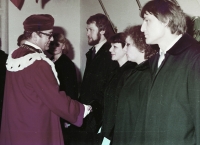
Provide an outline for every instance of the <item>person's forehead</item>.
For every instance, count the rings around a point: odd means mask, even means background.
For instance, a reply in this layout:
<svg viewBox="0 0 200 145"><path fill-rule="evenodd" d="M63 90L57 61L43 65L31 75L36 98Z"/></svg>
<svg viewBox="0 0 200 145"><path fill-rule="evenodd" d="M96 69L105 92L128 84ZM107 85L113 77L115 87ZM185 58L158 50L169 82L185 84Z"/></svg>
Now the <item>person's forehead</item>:
<svg viewBox="0 0 200 145"><path fill-rule="evenodd" d="M147 11L144 13L144 18L147 17L149 17L154 16L154 15Z"/></svg>
<svg viewBox="0 0 200 145"><path fill-rule="evenodd" d="M111 43L112 47L113 46L121 47L121 43L117 43L119 42L115 43Z"/></svg>
<svg viewBox="0 0 200 145"><path fill-rule="evenodd" d="M87 28L98 29L97 25L96 27L96 22L92 22L94 23L87 24Z"/></svg>
<svg viewBox="0 0 200 145"><path fill-rule="evenodd" d="M129 36L127 36L125 40L128 41L133 41L131 37Z"/></svg>
<svg viewBox="0 0 200 145"><path fill-rule="evenodd" d="M147 14L144 14L144 19L146 19L157 22L161 20L157 19L159 18L157 17L153 14L149 13L145 13Z"/></svg>

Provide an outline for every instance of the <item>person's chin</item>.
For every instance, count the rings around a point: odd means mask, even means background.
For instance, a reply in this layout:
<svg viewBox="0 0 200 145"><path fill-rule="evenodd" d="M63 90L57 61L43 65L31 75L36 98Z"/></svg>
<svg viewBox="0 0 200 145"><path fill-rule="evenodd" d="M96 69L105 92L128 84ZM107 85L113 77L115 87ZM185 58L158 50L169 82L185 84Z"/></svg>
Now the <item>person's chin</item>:
<svg viewBox="0 0 200 145"><path fill-rule="evenodd" d="M150 39L146 38L145 40L146 44L152 44Z"/></svg>
<svg viewBox="0 0 200 145"><path fill-rule="evenodd" d="M116 60L114 57L110 58L114 61Z"/></svg>
<svg viewBox="0 0 200 145"><path fill-rule="evenodd" d="M93 42L88 41L88 45L93 46L92 43Z"/></svg>
<svg viewBox="0 0 200 145"><path fill-rule="evenodd" d="M128 61L132 61L132 59L131 58L127 56Z"/></svg>

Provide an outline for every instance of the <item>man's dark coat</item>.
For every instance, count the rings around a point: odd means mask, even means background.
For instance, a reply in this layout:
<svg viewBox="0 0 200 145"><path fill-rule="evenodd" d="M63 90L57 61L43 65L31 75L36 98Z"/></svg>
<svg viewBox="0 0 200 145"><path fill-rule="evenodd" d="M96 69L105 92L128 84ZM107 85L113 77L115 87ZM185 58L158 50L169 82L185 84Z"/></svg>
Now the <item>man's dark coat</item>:
<svg viewBox="0 0 200 145"><path fill-rule="evenodd" d="M117 62L111 60L111 54L109 50L111 46L107 41L100 49L96 54L92 60L92 49L89 50L86 54L87 59L86 66L83 79L81 86L80 97L80 101L84 104L89 104L94 100L101 106L102 106L106 81L108 80L109 74L115 69L113 68L119 67ZM88 133L95 134L97 133L99 128L101 124L101 120L100 119L97 123L94 116L98 116L98 114L94 114L100 112L99 117L102 118L102 114L100 110L97 111L99 112L94 112L90 113L90 115L85 118L83 124L82 129ZM89 134L89 140L93 138Z"/></svg>
<svg viewBox="0 0 200 145"><path fill-rule="evenodd" d="M200 45L192 37L185 33L174 45L171 49L166 52L166 58L158 70L157 67L157 63L158 57L157 55L150 60L150 64L152 71L152 75L153 79L148 97L148 101L147 105L145 123L145 144L148 145L200 145Z"/></svg>

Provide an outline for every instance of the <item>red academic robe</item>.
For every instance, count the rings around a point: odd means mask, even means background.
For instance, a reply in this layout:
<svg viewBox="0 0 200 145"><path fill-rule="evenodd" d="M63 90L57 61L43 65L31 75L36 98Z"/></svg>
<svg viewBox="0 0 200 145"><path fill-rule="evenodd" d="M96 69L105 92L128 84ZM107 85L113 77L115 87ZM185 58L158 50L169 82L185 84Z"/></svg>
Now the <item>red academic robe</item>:
<svg viewBox="0 0 200 145"><path fill-rule="evenodd" d="M83 121L84 107L83 105L67 96L64 92L59 92L59 86L51 67L48 62L42 59L34 60L32 64L20 70L16 71L7 71L6 81L5 88L5 94L3 108L3 112L1 128L0 139L0 145L64 145L63 140L60 124L60 117L61 117L73 124L77 126L81 126ZM28 53L34 53L29 50L25 48L19 48L12 53L12 58L20 58Z"/></svg>

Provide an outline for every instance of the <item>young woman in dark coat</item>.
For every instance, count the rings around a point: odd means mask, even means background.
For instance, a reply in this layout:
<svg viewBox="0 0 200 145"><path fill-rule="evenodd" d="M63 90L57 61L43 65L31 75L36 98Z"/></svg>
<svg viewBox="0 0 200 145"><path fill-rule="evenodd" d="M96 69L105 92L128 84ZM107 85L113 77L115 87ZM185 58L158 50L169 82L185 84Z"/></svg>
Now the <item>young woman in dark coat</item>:
<svg viewBox="0 0 200 145"><path fill-rule="evenodd" d="M126 54L125 47L125 38L124 33L117 33L110 38L109 41L111 43L111 47L109 50L111 53L111 57L113 61L117 61L120 67L115 70L110 76L110 77L107 82L106 87L104 94L104 106L103 121L101 130L101 134L103 137L107 137L110 141L111 139L112 133L113 127L114 129L115 116L117 104L118 97L118 93L120 89L120 86L117 85L121 83L119 83L121 79L120 79L127 70L129 70L134 69L134 68L137 64L133 62L128 61Z"/></svg>
<svg viewBox="0 0 200 145"><path fill-rule="evenodd" d="M126 44L125 48L127 56L129 61L138 63L136 67L128 72L123 78L123 83L120 85L124 87L122 87L119 94L115 119L112 139L111 144L116 145L132 145L131 141L138 137L138 131L143 128L135 129L137 122L141 123L143 122L137 118L140 114L140 107L142 103L146 103L149 85L151 79L151 75L149 70L149 66L148 59L157 52L149 46L145 42L144 34L140 30L141 26L132 26L125 29L126 40L125 38Z"/></svg>

